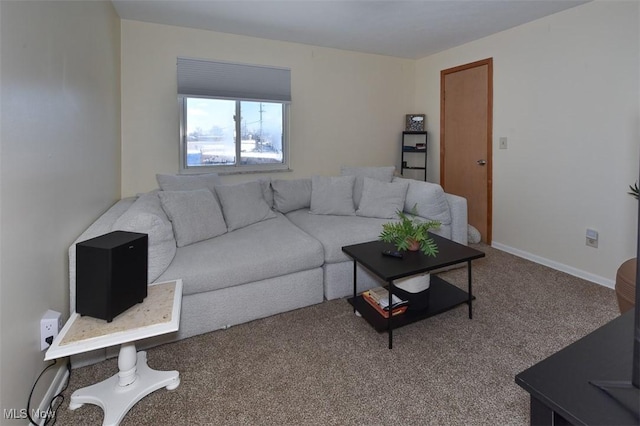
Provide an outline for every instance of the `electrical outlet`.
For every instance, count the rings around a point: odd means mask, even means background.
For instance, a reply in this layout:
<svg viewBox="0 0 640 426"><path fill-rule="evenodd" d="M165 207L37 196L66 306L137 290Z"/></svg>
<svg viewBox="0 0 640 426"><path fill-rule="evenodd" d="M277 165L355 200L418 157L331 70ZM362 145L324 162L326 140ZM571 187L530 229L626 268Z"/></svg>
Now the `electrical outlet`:
<svg viewBox="0 0 640 426"><path fill-rule="evenodd" d="M597 248L598 246L598 232L592 229L587 229L586 232L586 245L590 247Z"/></svg>
<svg viewBox="0 0 640 426"><path fill-rule="evenodd" d="M61 313L52 310L48 310L41 319L40 324L40 343L41 351L46 350L51 344L46 340L51 337L51 341L57 336L62 326L62 320Z"/></svg>

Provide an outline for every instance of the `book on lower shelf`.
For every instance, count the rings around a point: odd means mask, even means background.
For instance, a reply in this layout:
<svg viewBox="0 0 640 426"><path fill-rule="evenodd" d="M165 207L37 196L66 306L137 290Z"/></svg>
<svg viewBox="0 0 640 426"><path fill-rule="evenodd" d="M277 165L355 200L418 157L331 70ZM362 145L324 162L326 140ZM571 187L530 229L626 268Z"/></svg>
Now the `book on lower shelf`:
<svg viewBox="0 0 640 426"><path fill-rule="evenodd" d="M381 315L385 318L389 318L388 294L378 301L374 298L380 294L374 292L375 296L372 296L371 290L362 293L363 299L377 311ZM407 311L408 305L408 301L403 300L399 298L395 295L393 295L392 298L393 305L391 311L391 316L396 316L402 314Z"/></svg>
<svg viewBox="0 0 640 426"><path fill-rule="evenodd" d="M387 288L383 287L376 287L368 290L368 295L375 301L384 309L387 310L388 308L388 300L389 292ZM403 300L395 294L393 294L392 299L392 307L395 308L408 304L408 300Z"/></svg>

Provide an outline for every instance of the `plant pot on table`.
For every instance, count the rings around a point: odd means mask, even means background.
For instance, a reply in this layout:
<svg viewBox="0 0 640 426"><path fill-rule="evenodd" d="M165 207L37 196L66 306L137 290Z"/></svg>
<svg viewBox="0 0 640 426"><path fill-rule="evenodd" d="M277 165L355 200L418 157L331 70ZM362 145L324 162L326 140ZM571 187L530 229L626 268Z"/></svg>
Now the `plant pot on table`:
<svg viewBox="0 0 640 426"><path fill-rule="evenodd" d="M408 310L423 310L429 307L430 287L430 274L427 273L400 279L394 280L395 294L402 299L409 301Z"/></svg>

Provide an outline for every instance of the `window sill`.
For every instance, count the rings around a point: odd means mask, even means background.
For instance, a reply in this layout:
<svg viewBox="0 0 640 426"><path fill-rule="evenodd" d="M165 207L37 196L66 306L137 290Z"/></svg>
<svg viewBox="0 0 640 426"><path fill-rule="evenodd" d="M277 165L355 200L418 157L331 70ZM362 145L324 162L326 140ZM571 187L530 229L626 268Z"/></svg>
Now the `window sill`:
<svg viewBox="0 0 640 426"><path fill-rule="evenodd" d="M193 167L188 169L180 170L178 174L185 175L194 175L212 173L216 173L221 176L227 175L248 174L278 173L286 173L294 171L286 165L282 165L277 167L266 168L262 167L258 168L253 168L249 166L245 167L226 167L222 166L218 167Z"/></svg>

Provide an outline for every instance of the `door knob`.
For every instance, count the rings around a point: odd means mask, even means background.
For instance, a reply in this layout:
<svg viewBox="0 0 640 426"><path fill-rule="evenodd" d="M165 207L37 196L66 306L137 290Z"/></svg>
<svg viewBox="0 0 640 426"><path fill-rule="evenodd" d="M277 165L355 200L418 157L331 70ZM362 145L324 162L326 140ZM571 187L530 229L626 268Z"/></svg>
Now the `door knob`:
<svg viewBox="0 0 640 426"><path fill-rule="evenodd" d="M486 160L480 159L482 160L477 160L477 164L483 166L486 164Z"/></svg>

